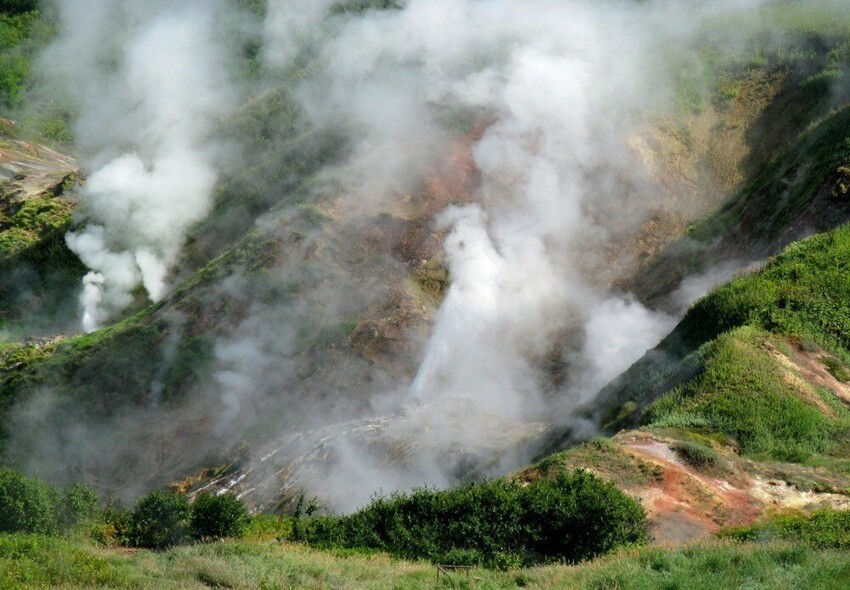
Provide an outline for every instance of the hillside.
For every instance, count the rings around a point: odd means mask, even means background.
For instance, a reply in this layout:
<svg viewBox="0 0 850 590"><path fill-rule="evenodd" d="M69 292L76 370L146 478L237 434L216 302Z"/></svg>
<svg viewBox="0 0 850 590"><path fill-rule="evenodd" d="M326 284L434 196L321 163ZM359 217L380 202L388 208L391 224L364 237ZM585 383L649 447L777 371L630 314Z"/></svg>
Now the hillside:
<svg viewBox="0 0 850 590"><path fill-rule="evenodd" d="M0 465L63 486L84 481L114 508L161 488L189 496L232 491L256 514L302 515L305 499L319 506L316 540L274 535L152 552L95 546L91 530L69 539L0 535L0 577L26 585L145 587L433 587L434 568L376 552L374 545L345 545L329 513L358 514L376 495L494 480L506 490L535 489L584 469L641 503L654 544L684 549L626 548L618 557L576 565L453 574L448 587L685 587L697 575L705 587L740 587L755 580L841 587L847 545L780 535L768 519L781 515L850 509L850 13L840 2L734 2L685 10L655 2L565 3L532 12L502 0L489 7L461 0L450 28L426 2L325 2L295 17L276 5L242 0L119 8L103 0L89 19L69 0L45 6L0 4ZM505 551L505 567L555 562L549 555ZM45 571L46 551L62 558Z"/></svg>

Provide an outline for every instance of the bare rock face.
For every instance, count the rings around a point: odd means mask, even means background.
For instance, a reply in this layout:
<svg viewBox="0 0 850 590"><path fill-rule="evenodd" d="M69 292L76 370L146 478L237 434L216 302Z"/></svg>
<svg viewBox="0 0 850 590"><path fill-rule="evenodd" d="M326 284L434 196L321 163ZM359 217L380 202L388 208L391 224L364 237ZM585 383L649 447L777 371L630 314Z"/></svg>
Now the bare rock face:
<svg viewBox="0 0 850 590"><path fill-rule="evenodd" d="M71 157L39 144L21 140L12 139L0 136L0 206L8 224L8 217L29 200L39 198L57 198L68 205L65 212L69 214L73 200L68 192L77 184L79 167L76 161ZM5 126L13 126L14 122L0 120ZM37 230L42 228L33 227L29 229Z"/></svg>

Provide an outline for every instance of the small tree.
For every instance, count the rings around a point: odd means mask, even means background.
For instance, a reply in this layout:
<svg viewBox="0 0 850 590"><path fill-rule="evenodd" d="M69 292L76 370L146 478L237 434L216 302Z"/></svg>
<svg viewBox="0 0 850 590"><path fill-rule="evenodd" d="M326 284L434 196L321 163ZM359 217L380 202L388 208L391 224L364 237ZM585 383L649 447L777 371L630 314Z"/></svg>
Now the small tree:
<svg viewBox="0 0 850 590"><path fill-rule="evenodd" d="M241 537L249 521L249 513L244 503L232 492L216 495L204 492L198 495L192 506L191 524L193 538L200 539L206 538L217 539L228 537Z"/></svg>
<svg viewBox="0 0 850 590"><path fill-rule="evenodd" d="M61 497L57 490L39 478L29 478L17 472L2 467L0 471L0 532L23 532L43 534L54 534L58 529Z"/></svg>
<svg viewBox="0 0 850 590"><path fill-rule="evenodd" d="M62 518L62 526L68 528L72 528L84 523L87 523L97 519L101 512L98 497L96 493L90 486L80 483L73 483L65 487Z"/></svg>
<svg viewBox="0 0 850 590"><path fill-rule="evenodd" d="M131 544L135 546L156 549L162 549L178 544L186 537L191 510L186 496L155 490L140 499L130 514L128 537Z"/></svg>

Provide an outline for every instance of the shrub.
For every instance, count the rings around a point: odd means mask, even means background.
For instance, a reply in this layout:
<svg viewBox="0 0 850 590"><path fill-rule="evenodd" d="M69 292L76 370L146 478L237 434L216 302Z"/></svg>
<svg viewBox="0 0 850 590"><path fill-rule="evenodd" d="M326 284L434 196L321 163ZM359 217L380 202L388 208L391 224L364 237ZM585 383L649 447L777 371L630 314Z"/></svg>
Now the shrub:
<svg viewBox="0 0 850 590"><path fill-rule="evenodd" d="M29 478L17 472L5 468L0 470L0 532L23 532L43 534L54 534L60 531L70 529L84 523L89 523L96 519L100 513L98 497L94 490L85 484L77 483L70 484L62 491L38 478Z"/></svg>
<svg viewBox="0 0 850 590"><path fill-rule="evenodd" d="M140 499L130 514L128 522L128 539L131 545L155 549L162 549L178 544L186 537L191 510L187 498L181 495L155 490Z"/></svg>
<svg viewBox="0 0 850 590"><path fill-rule="evenodd" d="M623 545L644 542L647 537L645 514L639 503L624 494L613 485L581 470L523 486L520 482L502 480L468 485L445 491L418 489L409 494L395 494L374 499L370 505L349 516L324 515L302 520L296 530L298 539L325 548L372 549L384 551L406 558L425 558L446 563L479 564L491 567L502 567L558 560L576 562L603 554Z"/></svg>
<svg viewBox="0 0 850 590"><path fill-rule="evenodd" d="M27 2L12 2L0 0L0 107L8 109L20 107L23 101L24 94L32 85L30 74L35 53L40 45L45 44L48 26L37 11L32 11ZM9 6L15 3L19 6Z"/></svg>
<svg viewBox="0 0 850 590"><path fill-rule="evenodd" d="M241 537L250 519L248 511L244 503L232 491L219 495L214 495L207 493L200 493L192 505L191 520L192 536L197 539L209 538L214 539L229 537Z"/></svg>
<svg viewBox="0 0 850 590"><path fill-rule="evenodd" d="M91 487L81 483L73 483L65 487L64 492L64 498L62 514L62 525L66 528L72 528L82 524L94 521L100 515L100 509L98 497L96 493Z"/></svg>
<svg viewBox="0 0 850 590"><path fill-rule="evenodd" d="M687 442L683 442L672 445L672 449L685 463L698 470L702 470L716 467L718 463L718 456L715 450L707 446L695 443Z"/></svg>
<svg viewBox="0 0 850 590"><path fill-rule="evenodd" d="M21 532L45 534L52 534L58 531L61 497L57 490L39 478L30 478L4 467L0 471L0 532Z"/></svg>
<svg viewBox="0 0 850 590"><path fill-rule="evenodd" d="M130 528L130 511L121 504L119 500L111 499L100 512L100 518L90 523L87 533L90 539L97 543L107 546L126 545L130 544L129 532Z"/></svg>

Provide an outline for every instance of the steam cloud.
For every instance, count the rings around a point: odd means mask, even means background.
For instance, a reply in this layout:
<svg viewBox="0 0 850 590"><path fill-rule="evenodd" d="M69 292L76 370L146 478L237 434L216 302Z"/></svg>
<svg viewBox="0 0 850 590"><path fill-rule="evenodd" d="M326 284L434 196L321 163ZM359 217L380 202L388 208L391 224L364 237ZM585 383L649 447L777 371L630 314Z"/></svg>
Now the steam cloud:
<svg viewBox="0 0 850 590"><path fill-rule="evenodd" d="M292 41L327 32L327 38L309 40L320 48L319 64L299 88L305 109L319 124L348 126L358 146L343 173L359 207L374 208L381 197L390 200L422 172L424 157L452 135L444 120L453 116L492 121L473 145L474 162L483 179L475 194L475 204L449 207L437 217L437 228L447 231L443 249L453 282L440 309L418 373L399 405L405 408L391 435L449 449L486 449L509 424L538 421L554 408L563 416L641 356L675 326L676 318L647 309L631 296L612 289L617 273L630 267L629 255L616 255L618 245L630 244L651 212L671 207L660 198L625 140L671 106L677 60L692 58L691 47L706 20L753 9L758 2L648 2L409 0L400 10L378 11L317 25L318 4L307 17L291 2L273 1L266 28L266 53L272 65L284 66L298 55ZM568 346L569 377L557 392L546 391L539 366L558 342L577 329L582 346ZM433 478L435 465L442 464L443 480L457 465L441 456L428 458L405 476L395 474L395 485L409 485L421 473ZM355 481L365 469L343 440L338 451L344 458L332 481ZM701 283L680 294L693 300Z"/></svg>
<svg viewBox="0 0 850 590"><path fill-rule="evenodd" d="M128 3L115 0L69 0L58 3L63 33L44 58L48 68L66 68L57 73L76 98L80 111L77 132L81 148L90 154L91 173L82 192L82 210L87 221L85 227L66 236L68 245L89 268L81 297L83 329L94 331L132 302L134 288L142 284L152 302L161 300L167 292L167 274L179 258L188 229L210 212L212 191L216 183L215 152L205 141L216 119L234 107L236 96L227 75L232 57L218 38L220 20L227 12L225 2L189 0Z"/></svg>
<svg viewBox="0 0 850 590"><path fill-rule="evenodd" d="M493 470L504 472L527 458L510 450L556 419L569 422L573 411L668 333L678 318L646 307L618 286L637 268L636 238L650 215L678 206L656 185L629 141L671 108L676 72L687 60L700 63L694 47L708 20L749 14L759 1L410 0L391 10L338 11L332 0L270 0L261 35L268 87L285 80L310 126L346 137L347 156L316 174L315 193L335 193L326 209L344 219L347 233L367 225L382 213L397 213L404 196L417 191L456 144L467 142L476 176L465 202L441 206L432 220L452 282L428 332L405 335L418 368L404 380L346 356L332 377L310 377L299 352L302 325L311 322L325 326L359 313L381 298L369 281L350 282L360 271L322 251L324 235L307 236L267 280L301 284L300 300L250 302L252 287L236 274L220 288L237 292L246 316L216 343L213 370L196 407L182 411L200 424L211 407L219 434L210 445L280 418L283 439L300 426L322 429L352 418L376 419L353 430L382 430L383 440L417 449L403 462L393 463L350 437L317 430L322 449L338 457L331 474L303 469L299 483L312 492L332 490L325 500L336 509L355 509L376 489L452 483L468 456L494 456ZM152 1L132 4L116 0L62 0L58 5L64 31L42 60L49 76L72 93L81 110L76 132L91 169L80 203L86 224L66 239L89 269L81 297L85 330L97 329L131 303L140 284L153 302L163 298L190 227L209 214L223 150L209 139L217 121L232 111L244 93L229 74L234 57L220 29L233 13L225 0ZM686 282L673 297L677 314L715 282L736 272L732 265ZM19 416L29 417L57 404L47 392L38 407L20 409ZM290 216L278 213L264 220L287 235ZM566 374L555 380L543 367L553 358ZM402 263L391 260L382 270L403 275ZM88 425L72 438L84 439L97 429ZM134 420L126 416L111 426L116 432ZM174 418L162 433L180 430ZM273 444L260 463L281 450ZM310 259L309 273L297 265Z"/></svg>

